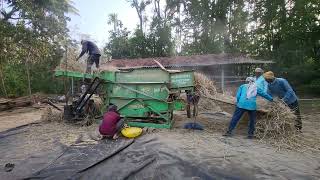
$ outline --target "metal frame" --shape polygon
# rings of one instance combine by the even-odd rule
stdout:
[[[113,72],[104,72],[100,74],[87,74],[79,72],[71,71],[60,70],[56,70],[54,74],[58,77],[61,76],[75,78],[85,78],[92,79],[101,78],[106,84],[105,91],[109,91],[107,86],[111,87],[115,85],[128,90],[132,92],[136,93],[136,97],[121,97],[113,96],[107,92],[108,96],[104,104],[104,109],[111,99],[116,100],[118,99],[127,100],[129,101],[124,103],[119,109],[120,110],[133,103],[138,101],[143,107],[151,111],[145,110],[156,115],[156,117],[142,117],[124,116],[129,126],[145,127],[162,128],[171,128],[174,122],[173,118],[173,112],[176,106],[176,103],[183,103],[180,101],[167,101],[170,94],[181,91],[185,90],[189,90],[194,91],[194,86],[190,86],[191,84],[186,85],[181,85],[181,87],[172,87],[171,80],[168,82],[143,82],[145,81],[137,82],[125,82],[121,81],[116,83],[116,74]],[[145,85],[143,84],[147,85],[154,84],[154,85],[159,84],[159,85],[164,84],[167,91],[168,97],[155,97],[139,90],[134,88],[139,87],[137,86],[133,88],[126,85]],[[167,104],[168,108],[164,111],[156,109],[153,107],[157,102]],[[130,119],[146,119],[144,120],[152,119],[160,123],[151,122],[142,122],[130,121]],[[171,73],[168,72],[169,80],[175,72]],[[143,97],[138,97],[137,94],[143,95]],[[149,103],[150,101],[153,105],[151,106]],[[190,71],[182,71],[185,72],[192,72]],[[184,107],[182,105],[178,107]],[[194,80],[193,77],[192,75],[192,80]],[[144,112],[143,110],[140,112]],[[150,87],[153,88],[153,86]]]

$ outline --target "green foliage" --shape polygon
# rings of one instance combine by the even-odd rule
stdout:
[[[171,35],[171,27],[162,19],[158,17],[153,19],[151,27],[152,30],[148,33],[143,33],[140,28],[136,29],[133,36],[129,37],[129,31],[122,26],[122,22],[116,18],[118,16],[115,14],[110,14],[108,23],[114,26],[113,30],[109,32],[109,41],[104,48],[104,52],[111,55],[113,59],[130,58],[160,57],[169,56],[173,55],[174,51],[174,44]]]
[[[57,92],[62,88],[54,85],[56,82],[53,78],[53,70],[58,65],[61,58],[63,50],[61,49],[62,45],[66,43],[68,29],[65,27],[69,18],[64,15],[68,12],[77,13],[69,0],[32,0],[28,1],[18,0],[14,1],[10,0],[4,0],[2,5],[6,7],[0,10],[1,15],[0,22],[0,76],[1,88],[0,95],[10,95],[19,96],[29,94],[29,81],[31,92],[37,92],[42,91],[46,93],[52,93]]]
[[[260,59],[273,60],[276,64],[272,69],[278,77],[286,77],[294,87],[300,91],[304,91],[312,93],[319,93],[320,47],[320,0],[239,0],[235,1],[217,0],[187,0],[183,1],[179,0],[171,0],[160,3],[161,0],[143,1],[131,0],[130,3],[137,11],[140,21],[139,30],[135,31],[132,36],[117,37],[128,43],[116,44],[125,48],[130,48],[129,53],[125,54],[125,58],[170,56],[174,54],[183,55],[217,53],[245,53]],[[144,12],[149,4],[153,4],[151,20],[148,31],[142,31],[143,27],[144,19],[148,19]],[[112,38],[108,45],[112,46],[114,38]],[[117,58],[123,58],[118,55]],[[161,4],[165,4],[162,8]]]

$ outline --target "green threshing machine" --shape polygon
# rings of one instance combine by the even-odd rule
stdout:
[[[91,81],[99,79],[99,83],[90,87],[92,89],[92,95],[94,92],[101,83],[102,87],[98,87],[103,93],[104,106],[101,110],[105,110],[110,103],[117,105],[119,113],[126,119],[128,126],[161,128],[171,128],[173,123],[173,110],[183,110],[186,105],[186,100],[180,98],[180,93],[186,93],[191,96],[194,92],[194,71],[173,71],[156,68],[138,68],[136,69],[128,69],[117,71],[106,71],[96,74],[84,74],[79,72],[60,70],[55,71],[55,76],[60,76],[69,77],[73,79],[91,79]],[[75,113],[80,112],[86,102],[80,102],[73,108]]]

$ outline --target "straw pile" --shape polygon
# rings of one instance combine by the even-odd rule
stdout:
[[[308,136],[308,137],[301,133],[297,131],[295,127],[295,123],[296,117],[288,106],[287,106],[282,102],[277,101],[270,106],[267,113],[258,118],[256,126],[256,135],[259,139],[275,146],[279,150],[284,149],[288,149],[302,152],[307,150],[316,151],[320,151],[320,140],[316,137]]]
[[[256,125],[256,134],[257,138],[265,141],[271,144],[276,146],[279,150],[283,147],[288,147],[292,140],[296,135],[297,134],[294,124],[295,126],[295,121],[296,117],[290,109],[290,108],[285,105],[284,103],[280,102],[274,102],[271,107],[270,105],[268,108],[268,112],[260,117],[258,116],[257,122]]]
[[[63,114],[62,112],[57,110],[50,107],[47,107],[43,112],[41,116],[41,121],[54,122],[59,122],[63,121]]]
[[[269,106],[268,112],[264,115],[257,122],[256,126],[257,132],[257,136],[261,139],[267,138],[271,139],[275,139],[282,138],[281,136],[285,137],[290,136],[290,135],[295,133],[295,131],[296,131],[294,126],[296,117],[290,109],[290,108],[285,105],[284,103],[280,102],[276,102],[272,103],[272,106]]]
[[[215,86],[213,82],[203,74],[199,73],[195,73],[195,87],[197,94],[198,92],[200,96],[213,97],[217,94],[217,91]]]
[[[221,111],[220,107],[211,99],[209,98],[212,98],[217,95],[217,91],[215,86],[213,82],[204,75],[200,73],[195,73],[195,87],[196,95],[197,93],[200,97],[200,100],[198,105],[199,111],[211,111],[216,112]]]
[[[299,151],[304,151],[308,150],[313,151],[320,151],[320,140],[315,136],[307,136],[296,131],[295,124],[296,117],[293,113],[288,106],[286,106],[283,102],[277,101],[270,103],[261,98],[257,98],[258,110],[258,114],[256,126],[256,137],[261,141],[270,144],[274,146],[279,150],[284,149],[289,149]],[[196,89],[200,96],[209,98],[201,98],[201,100],[205,99],[205,101],[213,101],[211,99],[217,99],[224,101],[227,108],[225,109],[233,110],[232,106],[234,106],[235,98],[231,96],[224,95],[217,92],[213,82],[203,75],[204,74],[195,73],[195,77]],[[207,129],[218,133],[224,132],[229,122],[225,121],[215,121],[213,125],[212,121],[206,125]],[[199,104],[199,109],[206,110],[210,110],[211,108],[215,108],[216,104],[212,105],[211,102],[204,103],[200,101]],[[247,121],[240,121],[239,128],[247,128]],[[217,101],[219,106],[221,101]]]

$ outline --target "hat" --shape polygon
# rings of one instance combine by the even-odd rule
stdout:
[[[269,71],[263,74],[263,75],[265,79],[274,79],[275,77],[273,72],[271,71]]]
[[[246,80],[246,82],[254,82],[256,80],[252,77],[247,77]]]
[[[256,67],[255,72],[258,72],[263,73],[264,72],[263,69],[259,68],[257,68]]]

